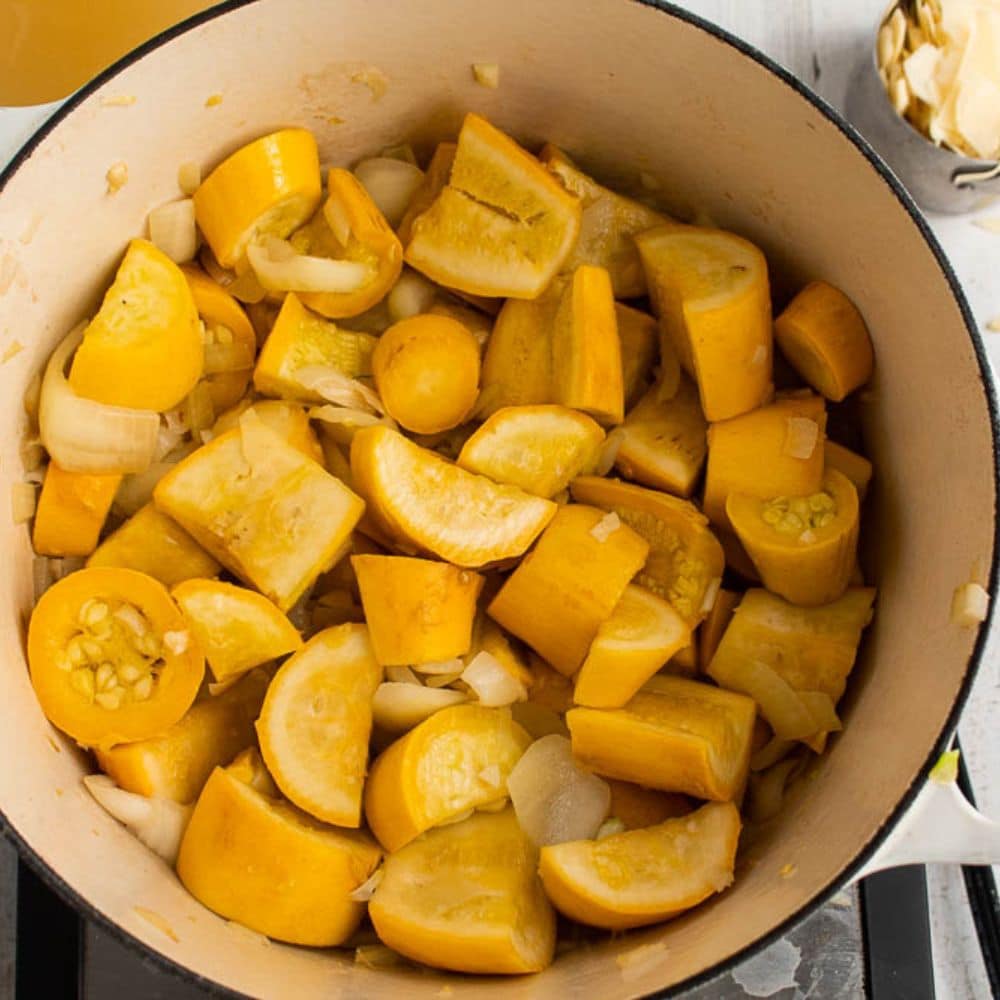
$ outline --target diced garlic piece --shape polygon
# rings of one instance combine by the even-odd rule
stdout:
[[[369,878],[347,895],[353,902],[366,902],[370,901],[374,894],[384,875],[384,870],[380,865],[372,874]]]
[[[391,319],[395,322],[416,315],[428,312],[434,303],[438,293],[437,287],[425,277],[414,271],[406,269],[388,294],[387,306]]]
[[[179,165],[177,178],[178,186],[183,193],[188,196],[193,195],[201,183],[202,178],[200,165],[194,161],[185,161]]]
[[[489,89],[495,89],[499,86],[500,68],[498,63],[473,63],[472,68],[473,76],[477,83]]]
[[[198,248],[198,237],[195,219],[194,201],[190,198],[180,200],[159,206],[150,212],[148,218],[149,238],[153,244],[176,263],[185,263],[193,260]]]
[[[600,826],[595,835],[595,839],[599,840],[625,831],[626,827],[623,821],[617,817],[609,817]]]
[[[621,520],[616,512],[608,513],[590,529],[590,533],[598,542],[603,543],[614,533],[621,527]]]

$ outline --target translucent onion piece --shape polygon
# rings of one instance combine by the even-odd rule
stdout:
[[[337,444],[350,445],[356,431],[368,426],[383,424],[396,429],[395,421],[386,416],[381,418],[365,410],[352,407],[325,405],[309,410],[309,417],[326,425],[325,429]]]
[[[749,800],[748,813],[751,820],[756,823],[763,823],[777,815],[780,811],[787,786],[800,771],[804,763],[804,757],[799,755],[788,758],[762,772],[751,775],[749,786]]]
[[[504,668],[502,664],[490,652],[480,651],[470,662],[461,675],[461,679],[475,694],[480,704],[489,707],[502,707],[527,699],[527,692],[522,682]]]
[[[36,372],[32,377],[24,393],[23,400],[23,405],[26,415],[33,426],[37,426],[39,404],[42,380],[41,374]]]
[[[176,464],[176,460],[154,462],[143,472],[128,476],[123,479],[115,496],[114,505],[117,511],[125,516],[130,517],[151,500],[153,490],[161,478]]]
[[[143,797],[119,788],[110,777],[101,774],[84,776],[83,783],[101,807],[116,819],[123,823],[129,831],[170,865],[174,865],[182,838],[193,808],[165,799]]]
[[[370,413],[385,414],[385,409],[379,396],[370,388],[358,380],[350,378],[331,366],[306,366],[297,370],[294,377],[303,387],[315,392],[328,402],[344,407],[358,409]]]
[[[441,688],[432,688],[410,683],[389,681],[378,685],[372,703],[373,721],[376,726],[390,733],[400,733],[411,729],[441,709],[467,701],[467,697],[462,692]]]
[[[200,381],[195,386],[189,395],[185,398],[183,406],[187,425],[193,435],[199,435],[203,431],[210,429],[215,421],[215,414],[211,394],[206,382]]]
[[[619,451],[624,439],[624,431],[620,428],[616,428],[607,435],[594,465],[593,474],[599,476],[606,476],[613,468]]]
[[[84,330],[82,325],[71,332],[54,351],[46,367],[39,407],[39,417],[41,441],[51,456],[67,471],[90,473],[133,473],[145,470],[154,458],[160,421],[157,413],[103,404],[77,396],[64,375],[65,366],[82,339]]]
[[[714,606],[721,586],[721,577],[716,577],[711,579],[706,587],[700,609],[701,614],[708,615]]]
[[[784,759],[797,745],[796,741],[785,740],[775,736],[759,750],[755,752],[751,758],[750,766],[752,771],[756,772],[765,770]]]
[[[530,701],[511,705],[512,717],[536,740],[546,735],[557,734],[569,737],[569,731],[562,717],[554,710],[546,706]]]
[[[247,257],[259,282],[266,290],[277,291],[349,293],[358,290],[370,281],[372,276],[372,269],[358,262],[300,254],[294,254],[291,258],[276,259],[276,243],[291,245],[284,241],[271,240],[267,246],[251,243],[247,249]]]
[[[407,269],[402,274],[389,293],[387,299],[387,306],[390,317],[394,322],[430,311],[437,297],[438,289],[434,284],[417,272]]]
[[[223,694],[241,680],[243,679],[244,674],[237,674],[218,682],[209,682],[207,685],[208,694],[212,697],[216,697]]]
[[[185,263],[193,260],[198,248],[198,236],[195,221],[194,203],[190,197],[182,200],[162,205],[152,210],[148,217],[149,236],[151,241],[164,253],[177,263]]]
[[[212,343],[204,345],[204,371],[205,375],[212,374],[246,371],[252,368],[254,364],[254,356],[252,351],[246,344],[237,342],[228,343]]]
[[[595,836],[595,839],[599,840],[625,831],[626,827],[623,821],[616,817],[610,817],[602,823]]]
[[[434,688],[447,687],[459,680],[461,676],[461,671],[456,673],[434,674],[425,675],[424,682],[426,686]]]
[[[475,63],[471,65],[474,78],[478,84],[489,89],[495,89],[499,86],[500,68],[498,63]]]
[[[355,950],[355,962],[372,969],[383,969],[408,964],[403,956],[382,944],[359,945]]]
[[[369,902],[373,896],[384,875],[384,871],[382,867],[378,867],[368,879],[347,895],[354,902]]]
[[[417,672],[423,674],[450,674],[457,673],[461,675],[465,668],[463,661],[458,658],[454,658],[444,661],[436,661],[413,665],[413,669]]]
[[[390,666],[385,668],[385,674],[388,681],[393,682],[413,684],[420,685],[420,680],[409,667],[403,666]]]
[[[16,482],[11,485],[11,515],[14,524],[23,524],[32,518],[35,512],[36,504],[36,486],[29,482]]]
[[[415,192],[424,180],[423,171],[413,164],[399,159],[384,157],[374,157],[358,162],[353,172],[391,226],[395,228],[402,219]]]
[[[543,737],[529,746],[508,777],[507,788],[521,826],[529,838],[539,846],[593,838],[606,818],[610,805],[610,788],[604,781],[580,768],[572,756],[570,740],[554,734]]]

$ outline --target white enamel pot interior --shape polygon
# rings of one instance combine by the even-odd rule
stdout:
[[[86,914],[205,982],[255,996],[432,998],[447,984],[455,997],[640,996],[708,977],[789,926],[858,871],[910,800],[958,715],[986,630],[962,630],[948,623],[954,587],[976,576],[993,589],[996,490],[991,391],[955,279],[909,199],[848,128],[780,70],[723,34],[671,8],[622,0],[516,0],[476,5],[445,0],[261,0],[225,7],[140,50],[71,102],[10,167],[0,192],[0,352],[16,339],[25,349],[0,368],[0,493],[21,477],[22,392],[60,337],[94,306],[129,238],[142,232],[149,208],[177,196],[177,166],[193,158],[207,169],[239,144],[282,125],[304,125],[317,133],[324,160],[348,165],[361,154],[407,138],[426,151],[432,141],[454,135],[464,110],[479,110],[530,146],[555,141],[600,175],[634,181],[640,170],[660,179],[668,202],[680,211],[698,208],[765,248],[779,290],[820,275],[845,289],[864,312],[875,340],[878,375],[861,409],[867,446],[877,470],[868,519],[868,569],[880,588],[875,620],[843,706],[846,728],[790,799],[782,817],[746,843],[732,889],[682,919],[564,955],[540,976],[501,980],[362,968],[348,954],[264,944],[203,909],[156,858],[99,809],[79,784],[90,763],[46,723],[34,699],[24,664],[24,628],[31,602],[31,552],[26,531],[0,516],[0,760],[0,805],[8,832],[34,864]],[[471,62],[499,62],[501,87],[489,91],[473,83]],[[129,184],[112,197],[106,194],[105,172],[117,160],[128,164]],[[658,945],[623,967],[621,956],[644,944]],[[129,107],[105,102],[118,94],[137,98]]]

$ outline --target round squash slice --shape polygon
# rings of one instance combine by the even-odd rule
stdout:
[[[193,702],[204,675],[204,658],[164,585],[146,574],[114,566],[82,569],[60,580],[42,595],[33,612],[28,633],[28,654],[31,679],[43,710],[51,722],[82,745],[101,749],[160,735],[180,719]]]
[[[767,588],[794,604],[809,606],[828,604],[846,592],[855,563],[859,526],[859,506],[856,488],[847,477],[834,469],[827,469],[820,490],[807,496],[779,497],[763,499],[740,493],[730,495],[726,505],[727,515]]]

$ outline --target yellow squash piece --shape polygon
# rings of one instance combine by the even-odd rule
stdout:
[[[643,204],[606,188],[581,171],[566,154],[549,143],[541,151],[540,158],[547,168],[559,177],[567,189],[582,200],[580,233],[566,266],[568,271],[581,264],[591,264],[606,268],[610,274],[616,298],[636,298],[646,294],[646,279],[633,236],[668,222],[667,217]]]
[[[351,468],[356,488],[369,504],[369,513],[378,528],[407,551],[429,553],[458,566],[473,568],[522,555],[553,517],[558,506],[550,501],[529,495],[514,487],[497,485],[485,478],[465,471],[382,425],[358,430],[351,445]]]
[[[573,699],[576,704],[596,708],[618,708],[626,704],[639,688],[677,652],[690,642],[691,631],[682,618],[667,601],[635,585],[628,585],[610,617],[602,623],[576,678]]]
[[[725,420],[760,406],[771,392],[772,364],[772,326],[767,263],[761,251],[748,241],[722,230],[669,224],[642,233],[635,238],[646,273],[651,300],[663,330],[678,353],[682,366],[697,382],[704,413],[709,421]]]
[[[749,590],[743,597],[706,671],[721,686],[750,694],[758,702],[762,716],[781,739],[807,739],[840,725],[831,725],[830,715],[843,693],[856,656],[862,631],[870,619],[875,590],[868,588],[850,588],[840,599],[823,607],[799,608],[762,589]]]
[[[703,508],[712,523],[723,528],[731,527],[724,508],[730,493],[745,493],[765,499],[778,496],[807,496],[819,491],[823,477],[826,417],[824,401],[818,396],[807,395],[781,399],[752,412],[711,426],[708,433],[709,451]]]
[[[193,702],[204,675],[204,657],[190,635],[180,612],[161,583],[149,576],[129,569],[101,567],[79,570],[57,581],[41,596],[32,613],[28,630],[27,649],[31,680],[43,712],[52,723],[83,746],[107,749],[120,743],[148,739],[162,734],[181,718]]]
[[[180,608],[204,654],[217,682],[239,675],[259,665],[299,649],[303,645],[300,634],[284,614],[262,595],[242,587],[215,580],[193,579],[182,583],[172,589],[172,596]]]
[[[693,677],[698,673],[699,655],[696,643],[697,637],[697,632],[693,632],[691,642],[684,646],[674,654],[663,669],[664,673],[685,677]]]
[[[620,423],[624,416],[624,397],[621,350],[614,299],[608,272],[602,268],[582,264],[573,273],[562,293],[553,322],[552,339],[553,393],[555,401],[565,406],[586,412],[604,425]]]
[[[314,136],[306,129],[290,128],[266,135],[238,149],[212,171],[193,195],[197,223],[219,263],[225,268],[234,268],[242,264],[248,243],[261,236],[287,237],[313,214],[321,199],[321,181],[317,146]]]
[[[260,711],[269,678],[263,671],[256,671],[248,675],[219,695],[205,697],[195,702],[183,717],[159,737],[96,751],[97,763],[121,788],[143,796],[164,798],[183,803],[193,802],[197,798],[213,769],[230,763],[236,755],[255,743],[254,722]]]
[[[365,904],[351,900],[350,893],[366,881],[379,863],[381,852],[367,835],[358,831],[338,830],[316,821],[293,806],[256,788],[255,774],[263,769],[238,761],[231,768],[214,770],[202,791],[182,841],[176,871],[185,888],[204,905],[221,916],[277,940],[314,947],[340,946],[356,929],[365,913]]]
[[[350,561],[356,575],[361,598],[377,661],[384,666],[401,666],[443,661],[463,655],[469,651],[477,598],[485,580],[480,574],[441,562],[415,558],[377,555],[353,555]]]
[[[457,320],[432,314],[419,314],[394,323],[379,339],[371,358],[376,388],[389,415],[409,431],[421,434],[435,434],[453,429],[465,421],[475,404],[479,389],[480,361],[479,343],[467,327]]]
[[[589,925],[614,930],[643,926],[673,917],[731,885],[741,824],[739,812],[731,803],[709,803],[685,817],[671,819],[647,829],[622,832],[594,841],[583,840],[542,847],[539,871],[546,892],[559,911],[570,918]]]
[[[715,590],[726,566],[722,548],[710,529],[707,520],[693,504],[660,492],[615,480],[595,477],[579,477],[570,485],[573,499],[614,513],[649,543],[649,556],[634,582],[669,601],[691,628],[695,627],[707,613],[706,602]]]
[[[292,238],[293,245],[302,252],[363,264],[369,277],[360,288],[349,292],[319,292],[303,293],[302,298],[306,306],[329,318],[340,318],[357,316],[376,305],[389,291],[399,277],[402,269],[402,245],[383,215],[359,180],[349,170],[333,167],[328,174],[328,197],[319,216],[302,233],[303,240]]]
[[[656,320],[646,313],[617,302],[615,308],[621,353],[624,396],[626,409],[631,409],[638,401],[649,384],[651,373],[657,358],[659,338]],[[670,348],[669,357],[661,360],[661,369],[671,366],[679,377],[679,367],[675,352]],[[660,382],[664,383],[664,375],[661,371]]]
[[[611,793],[609,816],[621,820],[626,830],[639,829],[657,825],[668,819],[683,816],[694,810],[695,801],[685,795],[646,788],[636,784],[615,779],[605,779]]]
[[[262,349],[253,373],[254,387],[262,394],[283,399],[322,403],[324,398],[295,377],[301,369],[330,368],[349,378],[371,374],[371,359],[377,338],[368,333],[346,330],[310,311],[295,292],[288,292],[274,325]]]
[[[558,405],[529,405],[502,408],[490,416],[466,441],[458,458],[458,466],[486,476],[497,482],[516,486],[531,494],[549,498],[565,489],[571,480],[593,463],[599,452],[605,436],[600,426],[586,414]]]
[[[283,610],[288,610],[321,572],[329,568],[340,556],[365,508],[362,501],[320,465],[301,454],[250,412],[241,417],[240,429],[225,433],[183,460],[158,483],[153,496],[158,507],[174,518],[226,567],[274,601]]]
[[[205,354],[204,382],[207,387],[215,414],[221,413],[238,402],[244,394],[250,379],[257,347],[254,329],[239,302],[220,285],[194,266],[184,266],[182,270],[187,281],[198,313],[204,326]]]
[[[269,686],[257,728],[262,756],[278,787],[295,805],[323,821],[348,828],[360,826],[362,797],[372,722],[372,698],[382,679],[382,669],[375,660],[366,625],[345,624],[319,632],[303,648],[282,665]]]
[[[53,460],[48,465],[35,513],[32,540],[36,554],[47,556],[89,556],[97,546],[99,536],[122,478],[120,474],[100,475],[65,471]]]
[[[859,502],[864,501],[873,473],[872,463],[865,457],[836,442],[826,439],[824,445],[825,467],[829,469],[834,469],[841,473],[851,480],[857,491]]]
[[[565,717],[571,733],[573,753],[582,765],[596,773],[646,786],[716,801],[732,801],[741,795],[748,772],[756,709],[753,699],[708,684],[671,676],[656,676],[621,709],[572,708]]]
[[[734,612],[741,599],[742,595],[734,591],[720,588],[711,610],[702,625],[698,634],[698,645],[697,658],[706,668],[711,661],[720,641],[732,618]]]
[[[610,616],[629,582],[643,566],[649,547],[646,541],[626,524],[609,525],[609,534],[604,535],[606,515],[599,509],[579,504],[562,505],[532,551],[520,563],[488,607],[488,613],[505,628],[528,644],[554,667],[568,676],[576,672],[583,662],[600,625]]]
[[[87,567],[120,567],[133,569],[151,575],[169,588],[189,579],[213,577],[220,571],[220,564],[207,552],[178,524],[155,507],[152,503],[148,503],[101,543],[87,561]]]
[[[202,376],[204,362],[202,341],[195,303],[183,272],[173,261],[145,239],[131,240],[120,266],[96,316],[89,322],[70,369],[69,384],[79,395],[107,404],[145,410],[166,411],[180,404]]]
[[[292,447],[314,461],[324,465],[325,458],[324,451],[303,406],[292,401],[267,399],[254,402],[246,401],[219,416],[212,428],[213,437],[217,437],[240,426],[240,416],[249,409],[259,417],[262,423],[280,436]]]
[[[453,142],[442,142],[437,145],[425,172],[422,183],[413,194],[409,205],[397,229],[397,235],[404,245],[409,244],[414,220],[429,209],[447,183],[457,149],[457,144]]]
[[[405,261],[441,285],[476,295],[535,299],[561,269],[573,247],[580,229],[581,206],[578,198],[572,194],[530,154],[480,116],[472,113],[465,116],[449,178],[430,208],[413,221]]]
[[[487,974],[517,974],[541,971],[552,961],[556,934],[555,916],[537,876],[538,851],[521,830],[512,808],[498,813],[478,813],[460,823],[433,830],[386,858],[383,877],[368,909],[378,937],[397,952],[425,964],[454,971]]]
[[[477,416],[488,417],[503,407],[554,403],[552,340],[552,330],[560,300],[561,289],[558,281],[534,300],[507,299],[497,316],[491,336],[487,343],[482,366],[482,388],[476,408]]]
[[[810,606],[827,604],[839,598],[846,590],[855,566],[859,527],[859,506],[856,488],[847,477],[833,469],[827,469],[819,492],[803,497],[776,497],[765,500],[743,493],[730,494],[726,507],[727,515],[737,535],[753,561],[766,588],[794,604]]]
[[[839,402],[871,378],[874,361],[872,342],[866,325],[857,307],[842,291],[824,281],[814,281],[801,290],[775,320],[774,333],[781,351],[803,379],[827,399]]]
[[[622,436],[615,463],[619,471],[628,479],[684,497],[690,496],[700,475],[707,451],[707,427],[694,384],[687,377],[681,377],[677,390],[670,398],[663,399],[664,384],[660,382],[650,388],[638,403],[627,415],[621,428]]]
[[[532,739],[511,717],[509,710],[471,705],[459,705],[438,711],[388,747],[372,764],[364,795],[365,816],[373,833],[387,851],[396,851],[428,829],[453,819],[470,809],[502,803],[507,797],[506,779]]]

